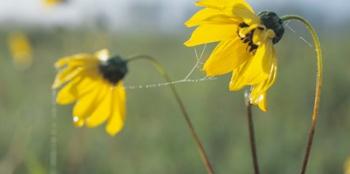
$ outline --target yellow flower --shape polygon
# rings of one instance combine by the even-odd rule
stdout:
[[[190,39],[184,43],[186,46],[190,47],[213,42],[219,42],[204,65],[204,70],[208,76],[214,76],[223,75],[232,72],[232,77],[228,88],[232,91],[239,90],[247,86],[251,87],[251,92],[249,98],[251,103],[259,106],[260,110],[267,111],[266,98],[267,91],[275,81],[277,68],[277,61],[273,44],[275,44],[281,39],[284,32],[282,21],[274,12],[266,12],[256,15],[251,6],[243,0],[200,0],[195,4],[204,8],[195,14],[185,23],[187,27],[197,27],[193,32]]]
[[[52,7],[62,3],[66,1],[64,0],[42,0],[44,6],[47,7]]]
[[[345,161],[344,170],[344,174],[350,174],[350,157],[349,159],[347,159],[346,163]]]
[[[109,56],[108,50],[102,50],[94,54],[79,54],[62,58],[56,62],[55,66],[58,70],[53,86],[53,89],[61,88],[57,94],[56,103],[64,105],[76,102],[73,111],[73,121],[76,126],[80,127],[85,125],[88,127],[95,127],[107,121],[106,130],[109,135],[115,135],[123,128],[125,117],[125,113],[126,93],[122,81],[127,72],[127,62],[123,60],[118,56],[112,57]]]
[[[8,38],[8,43],[11,54],[15,65],[21,68],[25,68],[29,67],[32,63],[32,50],[30,42],[28,38],[24,33],[18,32],[10,33],[10,34]]]

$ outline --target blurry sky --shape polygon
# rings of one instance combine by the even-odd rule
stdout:
[[[141,23],[153,25],[156,23],[160,26],[171,26],[171,24],[181,23],[196,9],[193,5],[195,0],[109,0],[68,0],[68,3],[52,8],[45,8],[42,4],[41,0],[0,0],[0,24],[8,23],[38,25],[66,25],[70,26],[85,23],[98,22],[106,24],[111,24],[115,27],[120,28],[131,26]],[[311,14],[323,20],[330,22],[338,22],[344,19],[349,19],[350,11],[350,4],[345,0],[280,0],[248,0],[257,11],[264,9],[277,10],[292,9],[287,12],[304,13],[300,15]]]

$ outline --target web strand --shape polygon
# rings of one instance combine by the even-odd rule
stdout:
[[[296,32],[296,30],[289,25],[290,22],[289,21],[284,24],[290,31],[291,31],[298,36],[298,38],[304,42],[305,44],[311,48],[315,48],[314,47],[311,43],[312,42],[310,42],[302,36]]]
[[[51,116],[51,121],[50,140],[50,144],[49,163],[49,174],[57,174],[57,117],[56,100],[55,102],[56,96],[56,91],[54,90],[52,90],[51,103],[52,101]]]
[[[195,79],[191,79],[191,77],[196,70],[201,68],[203,65],[202,59],[203,61],[204,54],[207,48],[207,47],[206,43],[201,50],[199,52],[197,48],[194,48],[194,52],[196,60],[195,64],[194,65],[186,75],[183,79],[177,80],[175,80],[171,82],[166,82],[156,83],[137,85],[128,85],[124,88],[128,90],[143,89],[165,87],[169,85],[179,84],[186,83],[198,83],[208,81],[216,80],[219,78],[217,77],[203,77]],[[292,27],[288,24],[291,22],[287,22],[283,25],[296,35],[302,41],[310,48],[314,48],[313,44],[306,39],[301,35]]]
[[[196,79],[191,79],[191,77],[195,71],[197,69],[198,69],[203,65],[202,60],[204,56],[205,50],[206,52],[207,45],[204,45],[199,54],[197,48],[194,48],[194,52],[196,60],[196,61],[194,65],[186,75],[183,79],[177,80],[171,82],[155,83],[143,85],[128,85],[124,88],[127,89],[131,90],[138,89],[142,89],[147,88],[145,89],[151,88],[164,87],[170,85],[178,84],[183,83],[197,83],[207,81],[215,80],[218,78],[210,77],[204,77]]]

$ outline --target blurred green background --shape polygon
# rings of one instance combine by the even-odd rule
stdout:
[[[27,33],[33,48],[33,66],[25,70],[18,71],[13,65],[6,41],[8,33],[20,27],[1,27],[0,36],[0,174],[19,173],[42,174],[49,173],[51,119],[53,112],[57,114],[57,143],[58,156],[57,160],[58,173],[86,174],[105,173],[160,173],[177,174],[206,173],[178,106],[170,92],[168,86],[152,88],[127,89],[127,120],[124,130],[115,137],[108,136],[104,131],[103,125],[96,129],[76,128],[72,125],[71,106],[55,106],[52,102],[51,86],[55,73],[53,63],[60,57],[83,52],[91,53],[100,49],[109,48],[112,53],[126,57],[140,53],[154,56],[164,65],[174,80],[183,79],[196,62],[194,48],[184,48],[183,43],[189,35],[190,29],[185,32],[159,33],[150,31],[144,32],[122,32],[110,31],[104,28],[79,27],[72,29],[57,27],[46,29],[38,27],[27,27],[20,30]],[[307,131],[310,124],[315,82],[315,57],[314,50],[298,37],[303,36],[306,40],[312,41],[302,26],[296,22],[288,23],[297,33],[287,29],[283,40],[276,46],[279,64],[278,78],[268,95],[269,111],[264,113],[254,107],[254,115],[259,157],[262,173],[278,173],[291,174],[299,172],[306,142]],[[248,132],[242,91],[238,92],[228,92],[229,75],[214,80],[195,83],[182,83],[176,85],[215,168],[218,173],[253,173],[248,140]],[[350,155],[349,131],[350,127],[350,95],[348,91],[350,84],[348,22],[331,26],[317,24],[324,55],[324,87],[322,92],[320,118],[316,134],[308,174],[324,174],[343,173],[344,162]],[[140,61],[129,64],[130,71],[125,80],[125,86],[142,85],[164,82],[149,62]],[[199,67],[190,79],[198,79],[205,76]],[[215,44],[208,46],[203,57],[204,62]]]

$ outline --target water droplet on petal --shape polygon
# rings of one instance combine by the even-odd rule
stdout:
[[[264,95],[260,95],[254,102],[254,103],[258,103],[262,101],[264,99]]]
[[[74,116],[73,119],[74,125],[78,127],[82,127],[84,124],[84,120],[80,119],[78,116]]]

